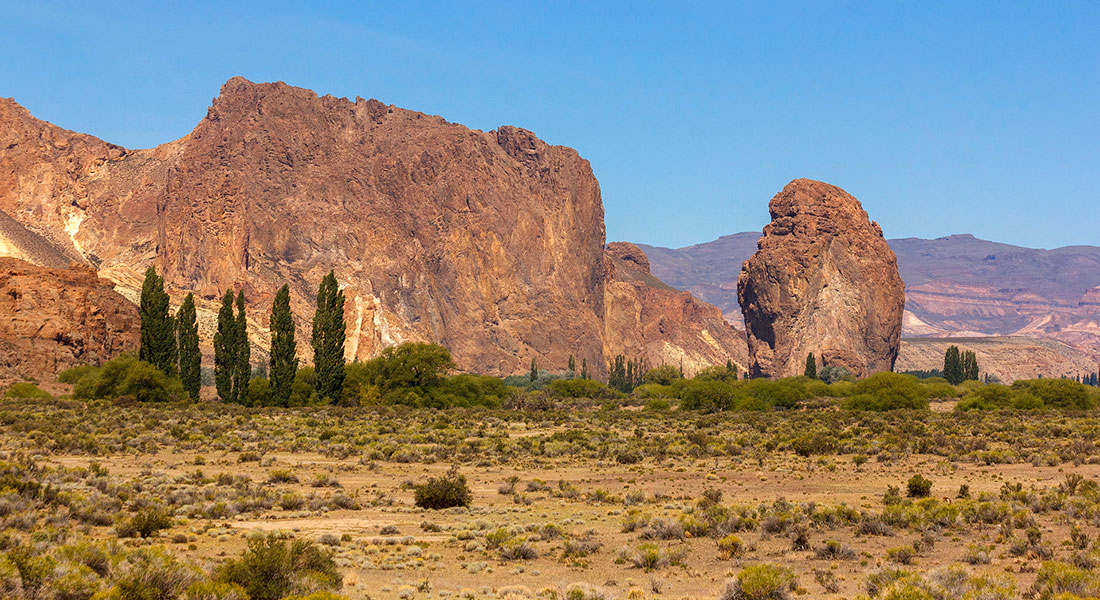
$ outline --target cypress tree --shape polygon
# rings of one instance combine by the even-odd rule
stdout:
[[[582,358],[581,377],[583,379],[588,379],[588,370],[586,358]]]
[[[175,342],[176,333],[173,320],[169,313],[169,297],[164,290],[163,279],[157,275],[154,267],[149,267],[145,274],[139,303],[140,323],[140,338],[139,359],[150,363],[165,373],[171,375],[175,374],[176,351]]]
[[[236,367],[234,371],[233,387],[235,391],[235,399],[237,403],[248,405],[249,382],[251,374],[250,351],[247,329],[247,321],[245,309],[243,289],[238,292],[236,303],[237,307],[237,314],[235,320],[235,327]]]
[[[576,365],[574,356],[571,353],[568,358],[568,362],[567,369],[571,375],[576,372]]]
[[[965,351],[962,355],[962,362],[963,380],[977,380],[979,377],[979,368],[975,352],[971,351]]]
[[[224,295],[218,315],[218,323],[217,330],[214,336],[214,358],[215,382],[218,396],[224,402],[232,402],[236,400],[233,387],[234,373],[238,363],[236,355],[236,324],[233,312],[233,292],[230,288]]]
[[[944,378],[953,385],[957,385],[964,381],[965,376],[959,349],[957,346],[951,345],[945,353],[943,373]]]
[[[807,355],[805,366],[804,375],[812,379],[817,379],[817,373],[816,360],[814,355],[812,352]]]
[[[269,325],[271,334],[270,374],[272,397],[278,406],[288,406],[293,381],[298,368],[298,361],[296,354],[295,327],[290,310],[288,286],[284,284],[277,293],[274,300]]]
[[[336,281],[333,270],[322,279],[317,296],[317,308],[313,321],[312,342],[317,385],[317,391],[322,397],[326,397],[335,402],[341,397],[345,375],[344,347],[345,337],[344,308],[344,296]]]
[[[193,294],[189,293],[185,298],[176,316],[178,350],[179,358],[178,363],[180,377],[184,388],[190,395],[192,401],[198,401],[201,384],[201,354],[199,348],[199,338]]]
[[[538,376],[537,369],[537,363],[535,358],[532,358],[531,361],[529,373],[529,379],[531,382],[535,382]]]

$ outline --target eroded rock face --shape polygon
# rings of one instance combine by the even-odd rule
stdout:
[[[245,287],[256,342],[266,344],[266,322],[274,292],[288,282],[300,337],[307,341],[317,283],[332,268],[347,296],[348,358],[365,359],[394,343],[425,340],[446,344],[462,368],[489,373],[520,372],[534,356],[543,364],[564,365],[570,353],[602,366],[602,327],[604,226],[599,187],[587,161],[570,148],[548,145],[527,131],[509,126],[487,133],[371,100],[349,101],[278,83],[260,85],[236,77],[227,82],[198,126],[182,139],[147,150],[127,150],[38,121],[11,100],[0,102],[0,208],[24,224],[36,222],[62,245],[71,246],[129,294],[139,287],[142,270],[155,264],[174,298],[193,290],[200,299],[200,319],[228,287]]]
[[[772,221],[765,228],[756,253],[744,263],[738,282],[738,297],[744,317],[753,376],[783,377],[802,374],[807,353],[813,352],[818,358],[818,365],[844,366],[857,376],[891,370],[898,355],[905,299],[904,285],[898,273],[896,257],[884,239],[879,225],[869,220],[859,201],[836,186],[801,178],[788,184],[769,204]]]
[[[645,358],[652,367],[662,364],[681,365],[688,376],[707,366],[724,365],[729,359],[743,371],[749,362],[744,337],[725,320],[718,308],[694,298],[690,293],[677,290],[665,284],[651,274],[647,256],[638,246],[625,242],[614,242],[607,245],[605,252],[608,276],[605,291],[605,319],[604,326],[605,354],[610,357],[621,354],[630,358]]]
[[[14,377],[48,380],[64,369],[84,363],[98,364],[128,350],[136,350],[139,344],[140,320],[137,307],[114,291],[111,283],[97,277],[93,269],[83,265],[74,265],[65,269],[40,267],[14,258],[0,258],[0,375]]]

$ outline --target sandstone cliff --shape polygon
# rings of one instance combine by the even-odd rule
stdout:
[[[895,259],[877,223],[870,222],[859,201],[836,186],[801,178],[790,183],[769,202],[772,221],[765,228],[756,253],[744,263],[738,282],[738,297],[744,316],[753,375],[777,377],[801,374],[807,353],[814,352],[820,364],[843,366],[857,376],[892,370],[899,348],[904,302],[904,288]]]
[[[40,267],[14,258],[0,258],[0,376],[45,379],[69,367],[85,363],[98,364],[127,350],[136,350],[139,342],[139,317],[137,307],[112,290],[111,282],[98,278],[91,267],[76,265],[64,269]]]
[[[228,81],[192,133],[152,149],[129,150],[37,120],[12,100],[0,100],[0,209],[66,254],[84,259],[135,301],[145,267],[156,265],[176,303],[188,291],[196,292],[203,350],[209,353],[217,300],[227,287],[245,288],[255,359],[263,361],[269,305],[278,286],[288,282],[304,358],[309,358],[309,328],[318,280],[332,268],[346,295],[347,357],[361,360],[401,341],[434,341],[448,346],[462,369],[503,374],[524,371],[533,357],[543,365],[564,367],[570,354],[586,359],[593,373],[603,373],[606,351],[652,350],[651,364],[676,355],[675,343],[697,344],[691,332],[606,342],[605,301],[604,224],[599,187],[587,161],[570,148],[548,145],[526,130],[507,126],[486,133],[372,100],[334,98],[280,83],[256,84],[238,77]],[[695,324],[683,311],[706,310],[675,301],[664,327]],[[700,350],[683,350],[688,356],[707,356]],[[647,320],[662,309],[650,304]]]
[[[605,355],[610,356],[645,357],[651,366],[662,364],[681,365],[688,376],[707,366],[724,365],[730,359],[743,372],[748,364],[747,347],[743,335],[726,322],[718,308],[665,284],[651,274],[646,254],[636,245],[624,242],[612,242],[606,248],[608,276],[605,291],[605,318],[604,327]]]

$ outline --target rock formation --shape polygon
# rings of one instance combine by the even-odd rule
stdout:
[[[14,258],[0,258],[0,376],[46,379],[69,367],[85,363],[98,364],[127,350],[136,350],[139,343],[139,316],[137,307],[112,289],[112,284],[97,277],[93,269],[82,264],[63,269],[39,267]]]
[[[152,149],[129,150],[37,120],[12,100],[0,100],[0,209],[65,253],[84,259],[135,301],[145,267],[156,265],[176,303],[188,290],[196,292],[203,348],[208,354],[217,302],[226,287],[245,288],[256,360],[263,360],[269,303],[278,287],[288,282],[300,339],[307,341],[318,281],[332,268],[345,293],[349,359],[367,359],[386,346],[404,341],[434,341],[449,347],[461,369],[504,374],[524,371],[533,357],[549,368],[564,368],[570,354],[586,359],[593,374],[603,372],[606,349],[632,350],[653,344],[606,344],[604,228],[599,186],[587,161],[570,148],[548,145],[528,131],[511,126],[483,132],[372,100],[334,98],[280,83],[257,84],[237,77],[226,82],[205,116],[188,136]],[[676,353],[662,346],[653,362]],[[303,357],[309,359],[309,342],[298,344]],[[665,321],[668,328],[683,318],[676,315]]]
[[[898,354],[905,297],[894,254],[887,244],[877,223],[871,222],[857,200],[836,186],[801,178],[788,184],[769,204],[772,221],[765,228],[756,253],[744,263],[738,282],[738,295],[745,322],[753,376],[781,377],[802,374],[806,355],[812,351],[818,358],[819,367],[827,365],[843,366],[857,376],[892,370]]]
[[[636,245],[625,242],[612,242],[605,249],[608,274],[605,290],[604,328],[605,354],[611,356],[622,354],[628,358],[645,357],[651,366],[666,364],[681,366],[689,376],[704,367],[724,364],[731,359],[743,372],[748,363],[747,349],[743,335],[724,320],[719,309],[665,284],[651,274],[646,254]]]

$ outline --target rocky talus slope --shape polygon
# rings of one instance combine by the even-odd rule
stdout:
[[[877,223],[871,222],[857,200],[836,186],[801,178],[790,183],[769,202],[772,221],[765,228],[756,253],[744,263],[738,281],[738,298],[744,317],[753,374],[774,377],[802,374],[807,353],[815,353],[821,365],[843,366],[857,376],[892,370],[898,353],[904,305],[904,285],[898,273],[896,260]]]

